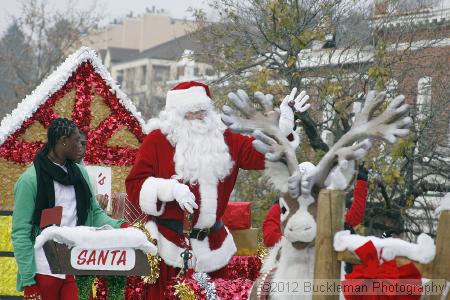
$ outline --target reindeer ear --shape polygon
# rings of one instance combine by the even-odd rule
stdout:
[[[289,208],[283,197],[281,197],[279,198],[280,212],[280,219],[282,223],[286,219],[289,214]]]

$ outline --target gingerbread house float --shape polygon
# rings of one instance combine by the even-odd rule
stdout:
[[[13,207],[13,187],[19,176],[31,163],[36,152],[46,140],[47,129],[53,119],[63,117],[73,120],[87,135],[87,147],[84,161],[86,165],[99,166],[110,171],[110,183],[112,192],[125,192],[124,183],[133,163],[140,144],[145,136],[143,129],[144,121],[132,102],[118,87],[93,50],[83,47],[70,56],[44,81],[9,114],[2,121],[0,127],[0,177],[2,181],[0,188],[0,228],[1,232],[0,257],[0,296],[18,295],[15,289],[15,276],[17,269],[13,256],[11,240],[11,218]]]

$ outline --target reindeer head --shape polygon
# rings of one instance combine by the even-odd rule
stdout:
[[[303,199],[301,195],[299,199],[293,198],[287,194],[284,198],[280,198],[280,202],[281,214],[280,218],[281,222],[281,230],[286,239],[296,248],[300,249],[305,247],[315,239],[317,229],[317,225],[315,219],[317,215],[317,207],[316,203],[308,204],[312,199]],[[299,175],[302,177],[306,177],[314,171],[315,167],[311,162],[304,162],[299,165]]]
[[[393,144],[398,137],[405,137],[409,132],[408,128],[412,119],[406,116],[409,109],[408,105],[404,103],[404,96],[399,96],[392,100],[385,110],[374,116],[375,112],[385,100],[386,94],[372,91],[368,93],[363,109],[355,116],[355,120],[350,130],[335,143],[316,166],[308,162],[298,165],[294,150],[290,147],[289,143],[277,127],[277,111],[272,111],[272,105],[267,104],[268,98],[255,93],[255,97],[265,110],[264,114],[257,112],[255,108],[249,105],[247,95],[242,91],[238,91],[238,94],[229,94],[230,99],[245,116],[245,119],[238,117],[230,107],[224,107],[222,120],[232,129],[242,132],[252,132],[257,140],[253,142],[256,149],[265,154],[266,159],[273,161],[284,160],[290,176],[288,180],[289,193],[284,195],[280,203],[282,211],[281,217],[283,234],[294,246],[305,247],[314,240],[316,234],[315,209],[311,204],[316,203],[320,189],[325,188],[340,190],[346,189],[351,183],[355,171],[356,161],[364,156],[372,145],[369,139],[381,139]]]

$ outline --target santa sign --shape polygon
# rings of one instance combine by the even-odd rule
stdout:
[[[95,187],[93,187],[97,194],[101,194],[103,195],[107,194],[110,198],[111,194],[111,180],[112,176],[111,173],[111,169],[110,167],[98,166],[85,166],[89,174],[92,184],[94,180],[95,182]]]
[[[92,185],[94,185],[93,188],[96,195],[107,195],[108,199],[111,199],[112,181],[112,176],[111,167],[97,166],[86,166]],[[108,201],[107,212],[111,212],[112,208],[111,207],[111,201]]]
[[[134,268],[135,264],[135,250],[132,248],[121,248],[99,249],[88,249],[75,247],[71,249],[70,258],[71,265],[74,269],[81,270],[100,270],[123,271],[128,271]]]

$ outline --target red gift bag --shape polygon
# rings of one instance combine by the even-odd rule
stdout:
[[[250,229],[251,227],[251,202],[229,202],[222,218],[223,223],[231,230],[235,230]]]

